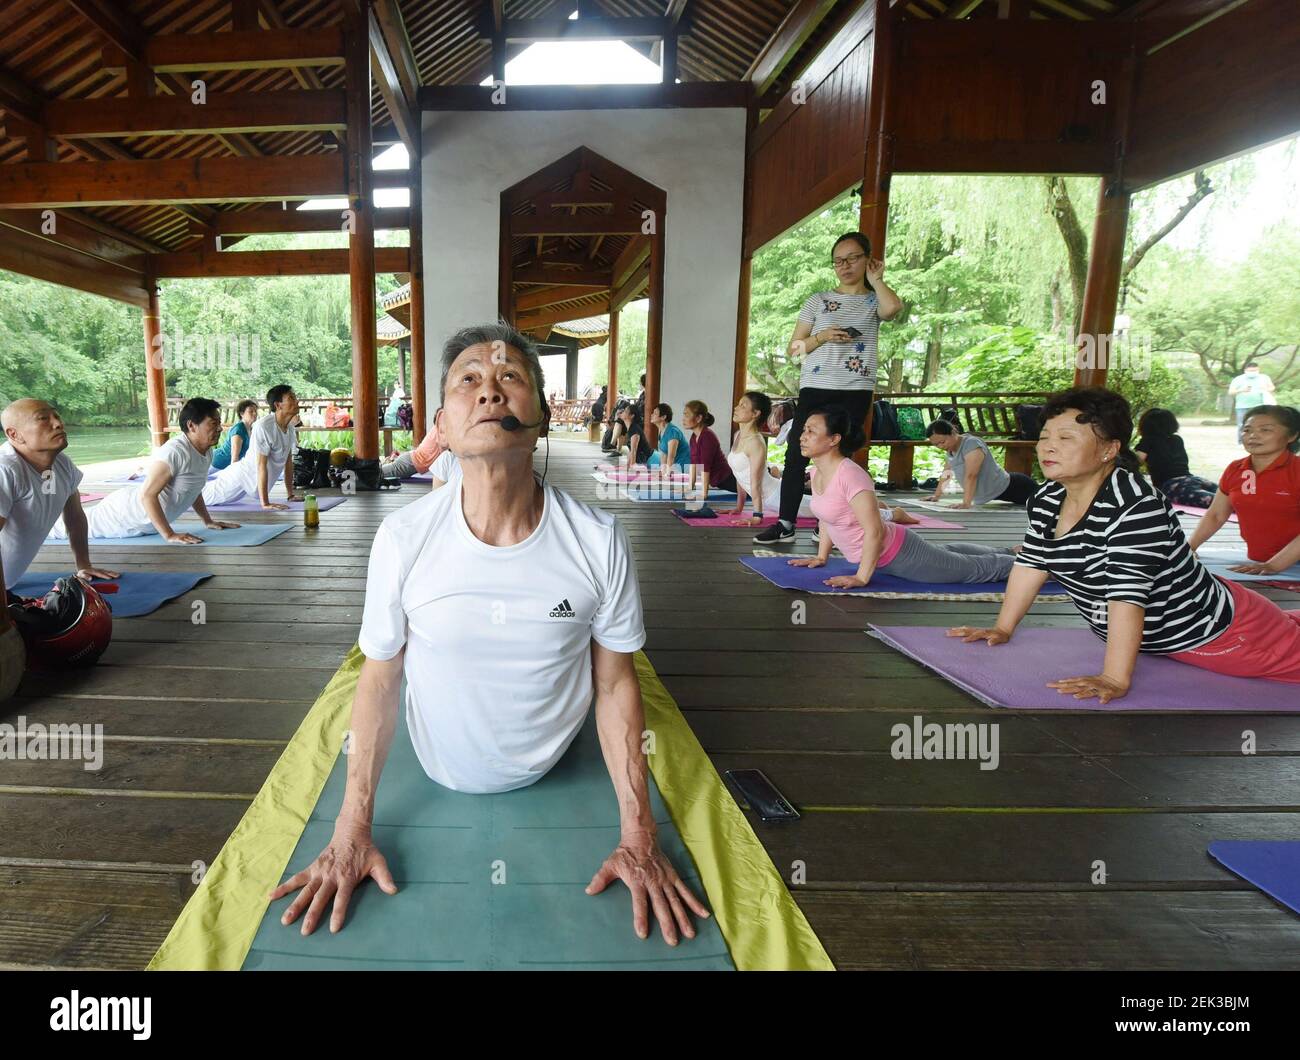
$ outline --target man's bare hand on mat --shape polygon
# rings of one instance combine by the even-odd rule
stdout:
[[[665,940],[669,945],[677,946],[679,931],[688,938],[694,938],[696,933],[687,908],[700,917],[710,917],[709,911],[682,881],[669,860],[661,851],[654,835],[645,832],[623,837],[619,846],[603,864],[586,889],[589,895],[599,894],[614,880],[621,879],[632,893],[635,932],[639,938],[646,939],[649,935],[648,910],[652,907]]]
[[[368,829],[348,828],[339,824],[330,844],[311,866],[295,875],[271,892],[270,899],[274,901],[295,890],[302,889],[281,918],[282,925],[291,925],[306,907],[301,929],[302,935],[311,935],[332,899],[333,909],[330,919],[330,931],[335,934],[343,927],[349,902],[356,887],[368,878],[373,879],[386,894],[396,894],[397,890],[386,860],[373,843]]]

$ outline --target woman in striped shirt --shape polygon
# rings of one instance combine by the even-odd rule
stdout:
[[[1139,653],[1158,654],[1220,673],[1300,683],[1300,611],[1283,612],[1275,603],[1241,585],[1212,576],[1193,555],[1168,500],[1137,473],[1137,457],[1128,447],[1133,425],[1127,400],[1102,388],[1078,388],[1054,396],[1045,406],[1037,454],[1047,480],[1027,505],[1029,527],[994,628],[956,627],[948,635],[995,645],[1008,641],[1049,575],[1065,587],[1083,618],[1106,644],[1102,673],[1048,682],[1059,693],[1106,703],[1127,693]]]

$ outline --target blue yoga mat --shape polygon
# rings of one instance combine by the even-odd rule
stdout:
[[[856,574],[858,566],[845,559],[831,558],[824,567],[814,568],[788,566],[787,557],[750,557],[740,557],[741,563],[780,588],[815,593],[861,594],[866,593],[955,594],[959,595],[1005,593],[1007,586],[1006,581],[979,583],[924,583],[899,578],[880,571],[875,572],[867,586],[853,589],[837,589],[824,584],[825,579],[836,576]],[[1039,596],[1066,596],[1063,586],[1049,580],[1039,591]]]
[[[1244,555],[1235,559],[1211,558],[1202,558],[1201,563],[1207,570],[1227,580],[1242,581],[1289,581],[1300,580],[1300,564],[1296,564],[1279,573],[1273,574],[1251,574],[1236,572],[1229,569],[1232,565],[1250,562]]]
[[[161,572],[135,571],[123,573],[115,582],[93,582],[97,588],[117,586],[117,593],[104,592],[104,598],[110,605],[114,618],[137,617],[150,614],[164,603],[186,593],[201,581],[213,575],[209,572]],[[52,587],[55,580],[73,573],[47,574],[28,572],[10,590],[11,594],[27,597],[43,597]]]
[[[310,937],[301,935],[300,920],[287,927],[279,922],[293,895],[269,904],[243,965],[244,970],[368,969],[661,970],[732,970],[734,966],[715,917],[692,918],[697,934],[672,948],[664,941],[652,914],[649,939],[634,935],[630,891],[618,880],[597,896],[586,895],[585,886],[620,840],[619,818],[614,789],[600,749],[593,709],[565,755],[547,775],[529,787],[500,794],[465,794],[443,788],[425,775],[411,744],[403,708],[376,795],[373,836],[394,877],[399,893],[387,896],[370,880],[354,892],[343,930],[331,936],[328,914]],[[284,872],[285,880],[308,866],[328,846],[346,786],[347,758],[341,753]],[[708,907],[711,903],[653,779],[647,780],[660,846],[683,880]]]
[[[226,547],[254,546],[262,544],[288,531],[293,524],[244,524],[236,529],[215,529],[179,522],[173,525],[175,530],[200,537],[208,544]],[[155,532],[146,535],[116,538],[91,538],[90,543],[91,550],[138,546],[169,547],[180,549],[197,548],[201,546],[179,544],[171,545]],[[47,539],[47,544],[66,543]]]
[[[690,500],[683,489],[644,487],[634,487],[627,488],[627,494],[631,500],[642,502],[659,502],[670,501],[679,503]],[[738,495],[734,492],[722,492],[711,489],[709,493],[709,499],[710,503],[735,502]]]
[[[1300,841],[1246,841],[1223,840],[1210,843],[1208,853],[1226,868],[1295,912],[1300,914]]]

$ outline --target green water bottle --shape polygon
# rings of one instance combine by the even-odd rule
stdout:
[[[320,524],[320,514],[319,507],[316,495],[312,494],[306,494],[304,498],[304,524],[306,528],[318,528]]]

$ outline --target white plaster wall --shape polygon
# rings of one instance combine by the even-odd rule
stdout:
[[[743,201],[745,112],[738,108],[684,108],[663,110],[428,112],[424,114],[423,202],[429,409],[439,406],[442,342],[459,327],[497,319],[500,204],[501,192],[583,145],[667,192],[665,284],[661,399],[672,405],[678,419],[685,400],[702,398],[716,415],[720,437],[727,439],[733,376]]]

